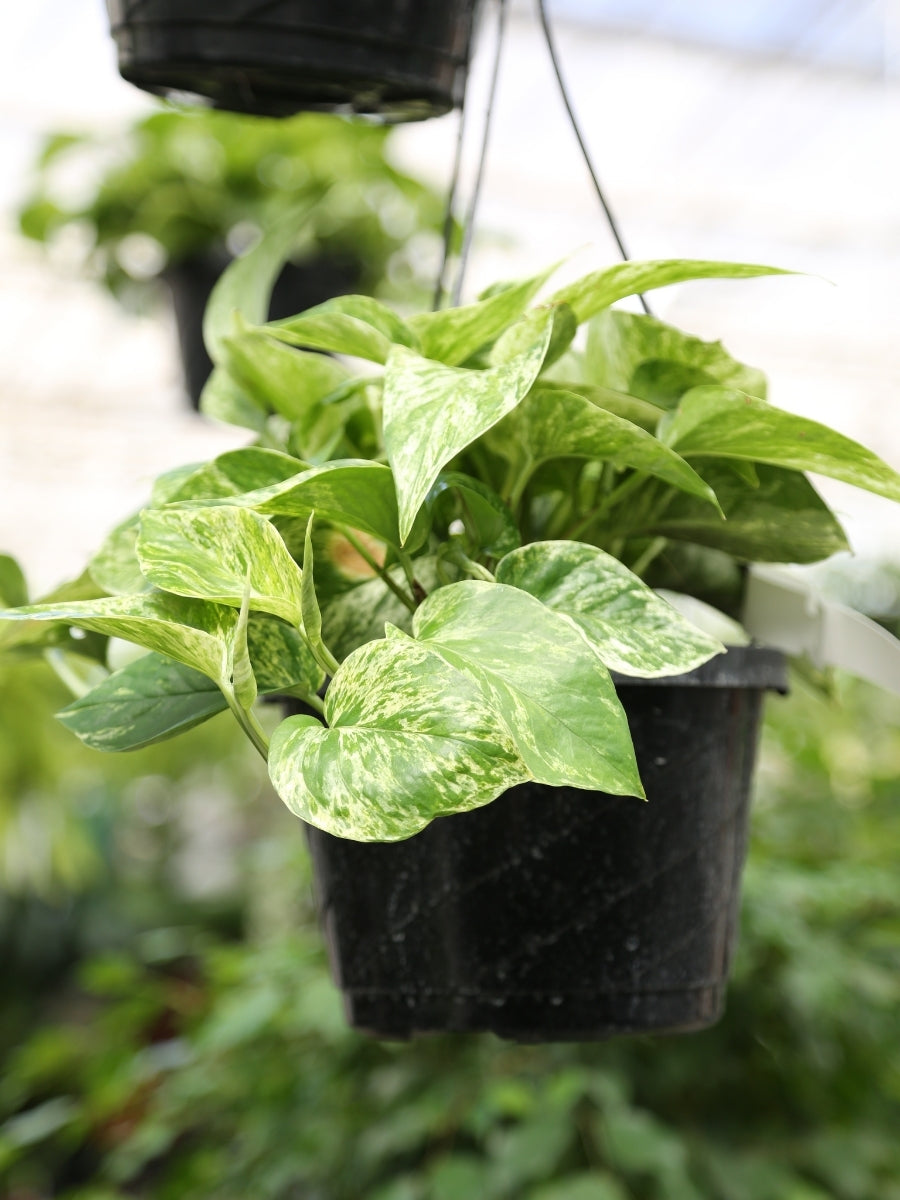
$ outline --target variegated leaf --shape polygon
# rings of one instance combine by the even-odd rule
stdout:
[[[392,472],[385,465],[365,460],[336,460],[304,472],[282,483],[248,493],[238,498],[238,502],[263,514],[301,518],[305,524],[313,510],[323,520],[365,532],[393,546],[400,546],[396,492]]]
[[[451,366],[463,363],[483,347],[498,338],[522,313],[543,284],[556,268],[554,267],[534,277],[498,290],[471,305],[418,314],[410,318],[408,324],[419,337],[422,356]]]
[[[526,395],[540,371],[551,333],[552,312],[547,311],[529,349],[502,365],[481,371],[443,366],[396,346],[387,364],[384,388],[384,438],[389,462],[395,475],[399,506],[401,538],[406,541],[420,508],[443,467],[456,455],[510,412]]]
[[[592,546],[570,541],[532,543],[510,553],[497,565],[497,582],[521,589],[578,625],[608,668],[630,676],[655,677],[678,674],[692,669],[725,649],[720,643],[692,625],[614,557]]]
[[[395,638],[365,644],[342,664],[325,697],[327,729],[312,717],[291,717],[276,729],[270,744],[269,769],[274,787],[290,810],[306,821],[333,834],[358,841],[398,841],[415,834],[437,816],[479,808],[528,776],[505,730],[473,681],[434,653],[397,631]]]
[[[266,520],[249,509],[231,505],[204,508],[144,510],[137,550],[143,572],[155,585],[170,592],[240,607],[243,601],[245,585],[249,580],[251,606],[299,625],[301,621],[301,573],[276,529]]]
[[[643,532],[709,547],[752,561],[807,563],[818,561],[848,547],[846,537],[838,521],[807,479],[800,472],[754,463],[754,481],[750,481],[730,467],[733,460],[696,459],[700,472],[715,490],[725,515],[724,521],[706,506],[685,495],[673,494],[665,506],[647,525]]]
[[[719,387],[701,387],[686,393],[661,436],[686,459],[704,456],[740,459],[828,476],[894,500],[900,500],[900,475],[875,454],[856,442],[814,421],[780,410],[741,392]]]
[[[263,406],[255,401],[240,387],[223,366],[216,366],[208,377],[200,396],[199,409],[204,416],[227,424],[249,429],[258,434],[266,429],[268,413]]]
[[[251,588],[248,573],[238,619],[231,636],[228,647],[228,668],[231,680],[231,695],[244,711],[249,710],[257,698],[257,686],[251,663],[247,637]]]
[[[103,751],[126,751],[150,745],[185,731],[228,707],[221,689],[205,675],[157,653],[148,653],[110,675],[93,689],[57,714],[58,719],[88,746]]]
[[[615,310],[600,313],[589,323],[585,362],[585,378],[590,382],[636,396],[667,410],[674,407],[681,395],[696,385],[719,384],[739,389],[762,399],[766,399],[767,385],[764,373],[735,360],[719,342],[707,342],[648,316]]]
[[[629,261],[593,272],[560,289],[550,297],[548,303],[566,303],[573,309],[580,323],[619,300],[654,289],[685,281],[705,279],[743,279],[761,276],[791,274],[791,272],[766,266],[698,260],[677,260]]]
[[[571,622],[516,587],[469,580],[443,587],[429,595],[414,616],[414,636],[477,682],[506,726],[519,753],[534,778],[541,783],[598,790],[614,794],[643,795],[627,722],[606,668],[584,635]]]
[[[261,613],[249,613],[247,641],[254,674],[259,692],[263,695],[281,693],[302,696],[316,695],[323,683],[325,675],[312,654],[309,644],[299,630],[277,618]]]
[[[135,596],[102,597],[98,599],[52,602],[0,612],[0,620],[48,622],[62,623],[129,641],[166,655],[205,674],[226,689],[230,683],[227,665],[227,646],[237,619],[237,612],[232,608],[161,592],[153,592]]]
[[[283,452],[255,446],[251,446],[225,453],[210,462],[192,469],[158,495],[155,489],[151,507],[202,500],[230,499],[248,491],[277,484],[307,469],[309,464]]]
[[[641,427],[594,404],[584,397],[552,384],[538,384],[524,401],[488,434],[488,443],[497,453],[509,456],[511,446],[535,466],[552,458],[575,457],[603,459],[620,468],[630,467],[655,476],[715,507],[717,503],[714,491],[682,457]]]
[[[495,492],[477,479],[461,472],[441,472],[428,497],[427,503],[431,513],[441,515],[448,524],[454,519],[462,520],[468,534],[474,543],[470,552],[479,556],[482,552],[496,559],[518,546],[521,540],[517,524],[508,507]]]

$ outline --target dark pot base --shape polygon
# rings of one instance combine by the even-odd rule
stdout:
[[[741,871],[745,855],[751,779],[764,689],[785,687],[783,657],[773,651],[741,649],[674,680],[622,683],[618,688],[631,728],[649,801],[525,783],[474,812],[439,819],[405,843],[367,845],[346,841],[311,828],[308,832],[335,981],[343,990],[349,1023],[381,1037],[401,1038],[425,1031],[489,1031],[519,1041],[564,1041],[600,1038],[622,1033],[687,1031],[706,1027],[720,1016],[737,927]]]

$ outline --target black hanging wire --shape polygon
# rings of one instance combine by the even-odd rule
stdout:
[[[507,0],[499,0],[495,49],[485,113],[476,175],[463,223],[463,236],[451,300],[453,306],[459,305],[471,245],[477,209],[484,179],[490,131],[498,83],[501,57],[506,25]],[[466,124],[466,87],[460,109],[455,154],[450,187],[448,195],[443,235],[443,253],[433,301],[433,309],[441,308],[446,288],[446,280],[456,222],[454,213],[459,186]]]
[[[580,128],[562,73],[552,33],[545,6],[545,0],[537,0],[538,13],[557,83],[574,133],[611,232],[623,260],[628,261],[630,257],[627,251],[616,220],[605,195]],[[644,295],[638,297],[645,313],[651,315],[650,309]]]
[[[484,178],[491,125],[499,76],[500,62],[506,27],[507,0],[498,0],[498,16],[495,52],[486,106],[479,158],[472,192],[463,223],[463,237],[451,301],[454,306],[459,304],[474,230],[475,218]],[[616,219],[606,198],[583,135],[563,76],[544,0],[536,0],[541,25],[554,73],[566,111],[594,188],[614,240],[623,260],[630,259]],[[440,309],[446,292],[446,283],[456,224],[455,215],[467,121],[466,94],[469,88],[465,88],[460,110],[452,175],[447,200],[444,226],[442,259],[433,300],[433,310]],[[645,313],[653,315],[643,293],[637,296]]]

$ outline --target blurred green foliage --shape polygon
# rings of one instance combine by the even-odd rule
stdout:
[[[121,133],[84,135],[61,132],[48,136],[36,162],[31,190],[19,210],[19,224],[25,236],[57,248],[132,308],[144,306],[157,276],[168,266],[211,252],[221,257],[239,252],[274,221],[303,202],[313,206],[296,245],[293,259],[299,263],[317,255],[338,263],[352,261],[360,274],[358,289],[416,301],[417,289],[432,282],[436,269],[435,244],[443,222],[445,202],[431,188],[390,163],[390,128],[326,114],[307,113],[288,119],[271,119],[200,109],[182,111],[170,108],[148,116]]]
[[[130,933],[86,953],[49,994],[35,991],[28,1030],[6,1047],[0,1089],[0,1192],[14,1200],[247,1200],[777,1200],[900,1200],[900,887],[900,701],[840,678],[832,701],[798,687],[790,698],[770,701],[745,889],[742,939],[725,1017],[714,1029],[687,1037],[626,1039],[595,1045],[515,1046],[490,1037],[438,1037],[405,1044],[377,1043],[346,1029],[314,924],[302,833],[271,796],[252,806],[240,798],[261,786],[232,765],[216,779],[221,808],[237,814],[240,830],[230,894],[238,915],[231,928],[215,922],[198,897],[179,895],[168,866],[189,770],[187,759],[168,768],[172,795],[156,802],[158,843],[145,866],[160,891],[152,905],[134,906],[135,875],[103,854],[86,815],[72,817],[109,874],[94,896],[113,907]],[[138,817],[142,785],[132,782],[101,807],[114,839]],[[200,826],[199,843],[208,850],[213,826]]]

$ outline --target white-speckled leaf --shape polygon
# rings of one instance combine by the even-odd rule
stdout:
[[[725,648],[691,624],[614,557],[593,546],[571,541],[535,542],[509,553],[497,566],[496,581],[521,589],[572,621],[582,630],[609,669],[633,676],[656,677],[677,674],[693,669]]]
[[[200,412],[208,418],[227,424],[249,429],[256,433],[262,433],[266,428],[268,413],[264,407],[252,400],[224,368],[220,366],[214,368],[205,383],[199,401]]]
[[[387,364],[384,387],[384,437],[388,458],[394,473],[399,504],[401,537],[406,541],[419,510],[443,467],[455,456],[519,404],[537,378],[548,346],[553,314],[547,310],[530,349],[503,364],[483,371],[442,366],[400,347],[395,348]]]
[[[657,288],[691,280],[710,279],[744,279],[762,276],[791,274],[791,272],[766,266],[698,260],[676,260],[636,261],[625,262],[593,272],[560,289],[549,298],[549,303],[566,303],[573,309],[580,323],[621,299]]]
[[[245,492],[277,484],[309,468],[308,464],[284,452],[253,446],[224,453],[210,462],[194,468],[159,495],[154,491],[151,507],[201,500],[230,499]]]
[[[620,468],[630,467],[655,476],[715,507],[717,503],[713,490],[683,458],[641,427],[594,404],[589,400],[558,385],[541,383],[487,435],[488,444],[499,454],[509,458],[512,447],[536,466],[552,458],[579,457],[603,459]]]
[[[306,640],[298,629],[277,618],[261,613],[249,613],[247,639],[251,662],[258,689],[261,694],[285,693],[303,696],[316,694],[324,682],[325,675],[316,661]]]
[[[359,841],[397,841],[415,834],[435,817],[479,807],[530,776],[516,754],[505,730],[474,683],[433,652],[397,631],[393,639],[368,643],[348,658],[335,676],[326,696],[327,729],[312,717],[290,717],[273,733],[268,766],[274,787],[290,810],[306,821],[333,834]]]
[[[153,592],[135,596],[104,597],[90,600],[51,602],[0,612],[0,620],[58,622],[126,640],[156,651],[202,672],[222,687],[228,687],[227,648],[238,614],[234,609],[215,604],[160,592]]]
[[[228,707],[221,689],[205,675],[159,654],[149,652],[110,675],[101,683],[57,714],[58,719],[88,746],[103,751],[127,751],[149,745],[183,732]]]
[[[247,508],[231,505],[204,508],[144,510],[137,550],[143,573],[157,586],[173,593],[240,607],[249,581],[251,607],[280,617],[297,626],[301,621],[301,573],[276,529],[267,520]]]
[[[661,436],[685,458],[705,456],[742,459],[828,476],[895,500],[900,500],[900,475],[875,454],[856,442],[812,420],[782,411],[743,393],[720,387],[695,388],[685,395]]]
[[[365,532],[393,546],[400,546],[397,503],[393,474],[386,465],[365,460],[336,460],[318,467],[312,468],[283,483],[248,493],[238,498],[239,502],[263,514],[301,518],[305,523],[313,511],[323,520]]]
[[[429,595],[414,616],[414,636],[477,681],[496,712],[500,715],[529,771],[539,783],[566,785],[618,794],[643,795],[627,723],[607,670],[586,637],[571,622],[521,590],[503,585],[469,580],[443,587]]]
[[[607,310],[597,315],[589,324],[585,360],[585,380],[639,397],[665,409],[673,407],[681,395],[694,386],[716,384],[733,387],[765,400],[768,385],[764,373],[735,360],[719,342],[704,341],[649,316],[616,310]]]
[[[484,346],[494,341],[517,319],[556,267],[552,267],[538,275],[497,291],[485,298],[465,306],[418,314],[410,317],[408,324],[419,337],[422,356],[451,366],[464,362]]]

